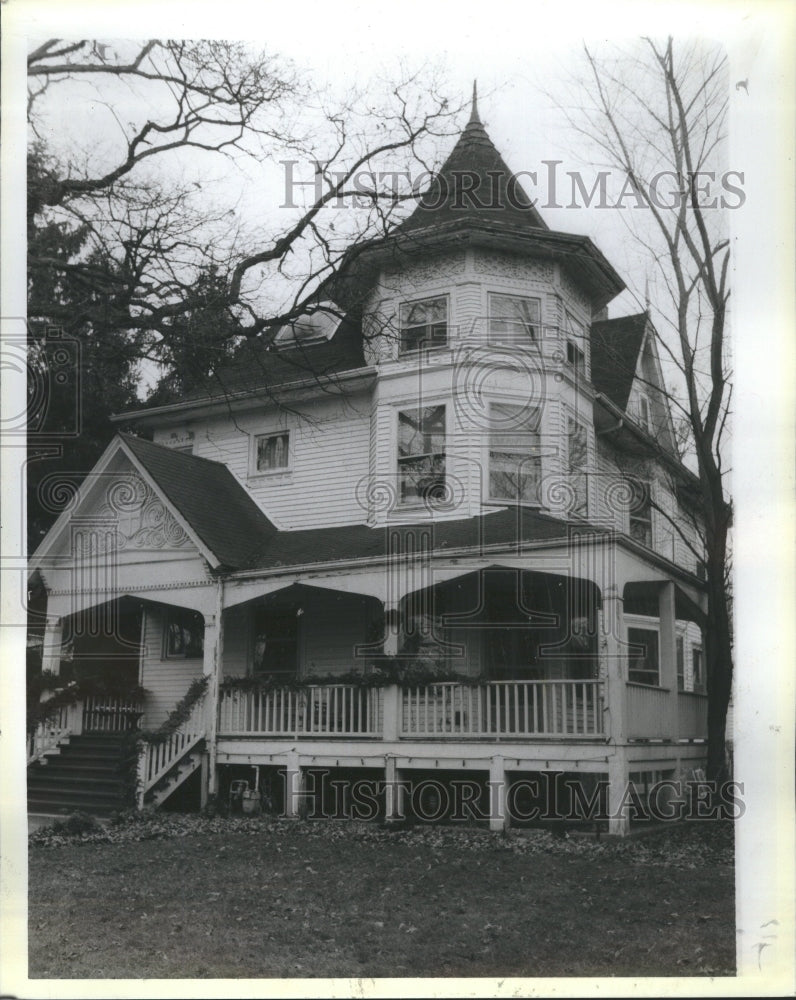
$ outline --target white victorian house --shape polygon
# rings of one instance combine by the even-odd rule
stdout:
[[[202,394],[120,417],[136,434],[118,434],[31,559],[31,574],[47,593],[44,667],[72,678],[88,670],[141,685],[143,702],[98,693],[66,706],[30,738],[30,809],[110,808],[120,804],[112,767],[101,762],[131,723],[156,730],[191,688],[171,736],[143,746],[137,801],[160,804],[176,793],[228,797],[233,780],[270,789],[288,816],[298,812],[312,771],[379,777],[385,790],[378,807],[387,820],[404,809],[406,789],[426,777],[473,776],[484,785],[491,828],[504,826],[514,785],[530,777],[560,771],[588,790],[604,779],[609,830],[623,834],[629,821],[615,812],[630,781],[639,789],[659,777],[677,777],[705,763],[706,715],[700,620],[705,600],[696,545],[694,479],[678,458],[653,332],[646,314],[608,319],[607,306],[625,285],[589,237],[551,231],[513,179],[474,111],[427,198],[404,223],[345,267],[315,311],[266,350],[256,345]],[[464,170],[491,188],[488,204],[461,197],[456,178]]]

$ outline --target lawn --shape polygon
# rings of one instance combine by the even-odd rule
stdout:
[[[563,839],[532,831],[503,836],[474,829],[419,827],[391,834],[374,824],[292,822],[262,818],[216,819],[162,814],[80,838],[34,833],[29,858],[30,978],[161,978],[272,977],[733,975],[735,966],[732,830],[726,825],[689,825],[621,842],[574,837]]]

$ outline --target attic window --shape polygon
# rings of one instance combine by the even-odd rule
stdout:
[[[400,352],[406,353],[426,348],[447,346],[448,336],[448,303],[446,295],[410,303],[402,303],[400,310]]]
[[[647,433],[651,432],[650,410],[649,399],[644,395],[640,395],[638,401],[638,416],[639,424]]]
[[[289,468],[289,431],[277,434],[258,436],[256,440],[255,469],[257,473],[267,473],[284,471]]]
[[[526,298],[494,293],[489,293],[489,342],[494,343],[523,345],[536,340],[541,322],[541,300],[536,298]]]

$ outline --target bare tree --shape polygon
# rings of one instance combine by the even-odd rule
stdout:
[[[678,383],[666,393],[678,427],[688,426],[686,457],[697,469],[691,497],[699,512],[682,536],[695,554],[704,545],[708,602],[704,621],[708,708],[708,774],[715,779],[725,771],[725,726],[733,673],[730,600],[727,582],[732,505],[727,487],[726,440],[732,391],[726,324],[730,291],[728,280],[730,251],[724,207],[738,207],[737,178],[729,177],[724,160],[729,89],[724,51],[697,41],[680,46],[670,37],[662,43],[647,37],[632,49],[598,53],[584,46],[585,68],[569,100],[558,101],[572,127],[595,146],[606,165],[619,173],[623,186],[617,207],[637,243],[641,257],[653,265],[665,293],[656,313],[659,353]],[[680,517],[669,517],[673,530],[683,532]],[[670,455],[659,449],[658,457],[671,468]]]
[[[87,322],[138,332],[142,354],[159,362],[174,322],[204,304],[195,288],[208,273],[214,276],[216,311],[223,304],[230,330],[241,336],[263,336],[301,314],[355,243],[384,232],[397,206],[412,195],[410,184],[399,188],[394,178],[425,166],[439,136],[451,133],[457,111],[440,92],[435,73],[429,69],[343,95],[337,105],[285,60],[225,41],[69,42],[53,39],[37,47],[28,57],[30,142],[28,195],[31,278],[43,273],[85,286],[83,302],[31,297],[29,315],[47,322],[76,325]],[[290,181],[283,210],[264,232],[262,219],[247,221],[232,203],[215,203],[208,184],[190,173],[191,159],[203,158],[208,174],[222,155],[225,174],[257,178],[258,166],[282,162]],[[60,124],[67,95],[79,104],[106,112],[104,127],[84,136],[82,149],[66,144]],[[34,238],[45,224],[84,234],[80,254],[48,253]]]

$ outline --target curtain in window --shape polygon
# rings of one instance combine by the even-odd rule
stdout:
[[[288,433],[259,439],[257,445],[257,471],[265,471],[288,467]]]

